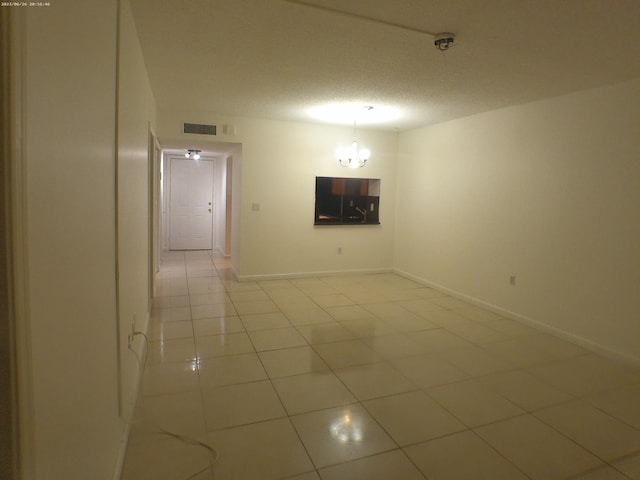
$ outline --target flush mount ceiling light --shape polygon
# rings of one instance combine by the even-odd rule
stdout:
[[[434,42],[435,47],[439,50],[443,52],[447,51],[453,45],[455,37],[454,33],[440,33],[435,35]]]
[[[366,101],[360,101],[356,102],[334,102],[316,105],[307,108],[306,113],[310,120],[337,125],[352,125],[355,111],[357,113],[355,117],[359,125],[386,125],[402,119],[403,115],[397,107],[385,105],[376,104],[374,110],[365,110]]]
[[[201,158],[200,155],[201,150],[193,149],[189,149],[185,155],[186,158],[193,158],[194,160],[198,160]]]
[[[353,141],[350,147],[344,148],[340,148],[337,153],[338,161],[341,166],[353,168],[360,168],[365,166],[371,154],[370,150],[365,148],[359,149],[356,137],[356,120],[353,121]],[[368,112],[372,110],[373,106],[367,106],[363,109]]]

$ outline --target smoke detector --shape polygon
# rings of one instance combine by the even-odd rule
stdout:
[[[455,36],[453,33],[440,33],[435,35],[434,42],[435,47],[442,52],[446,51],[453,45]]]

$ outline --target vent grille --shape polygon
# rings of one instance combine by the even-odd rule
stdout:
[[[190,123],[183,123],[183,133],[205,135],[216,135],[216,125],[210,125]]]

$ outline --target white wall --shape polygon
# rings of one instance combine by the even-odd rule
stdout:
[[[119,300],[118,304],[119,338],[121,369],[121,395],[124,417],[128,419],[133,408],[139,368],[137,358],[132,350],[128,349],[128,340],[133,324],[136,331],[145,331],[149,315],[150,289],[149,275],[150,263],[150,231],[149,180],[150,170],[149,147],[149,128],[153,129],[155,121],[155,106],[132,14],[128,0],[122,0],[120,10],[119,81],[118,96],[117,181],[118,270],[119,275],[118,290]],[[141,354],[143,346],[143,337],[135,336],[132,347]]]
[[[147,163],[148,123],[155,117],[154,105],[127,1],[121,2],[121,57],[117,59],[118,3],[107,0],[88,2],[69,0],[48,8],[35,8],[27,10],[26,95],[29,284],[35,451],[30,453],[38,480],[79,478],[112,479],[124,449],[125,419],[131,410],[138,369],[133,352],[126,350],[126,339],[134,312],[142,330],[148,314],[148,167]],[[119,342],[124,342],[121,372],[118,366],[118,312],[121,318]],[[119,60],[119,97],[116,133],[116,67]],[[119,409],[120,391],[125,402],[121,418]],[[116,266],[120,269],[117,292]]]
[[[223,119],[212,116],[199,117],[197,121],[236,125],[236,134],[232,141],[242,143],[241,155],[233,154],[233,228],[238,230],[232,236],[232,266],[242,279],[264,278],[272,276],[351,271],[367,271],[388,270],[392,268],[396,177],[395,153],[397,146],[397,134],[359,129],[358,141],[372,150],[372,156],[366,168],[355,170],[340,167],[335,159],[335,152],[338,146],[351,144],[353,128],[247,118]],[[314,226],[315,176],[335,176],[381,178],[380,226]],[[180,120],[192,117],[183,112],[159,111],[159,137],[179,139]],[[259,211],[251,210],[254,203],[261,205]],[[337,254],[337,247],[342,247],[342,255]]]
[[[51,8],[27,8],[26,57],[26,156],[28,203],[28,235],[30,318],[35,441],[34,451],[29,453],[36,463],[35,468],[37,480],[66,479],[110,479],[119,453],[123,425],[118,419],[115,277],[115,129],[116,47],[117,3],[109,0],[52,2]]]
[[[358,140],[373,152],[368,165],[361,169],[353,170],[339,166],[335,158],[335,151],[339,145],[348,145],[352,139],[352,128],[297,123],[250,120],[242,126],[246,140],[243,144],[242,211],[241,238],[243,254],[238,265],[240,276],[250,277],[263,275],[342,271],[384,270],[392,267],[395,196],[395,166],[396,134],[390,133],[359,130]],[[315,176],[335,176],[381,178],[380,225],[328,226],[314,226]],[[251,210],[254,203],[260,204],[260,211]],[[342,248],[342,255],[337,253],[338,246]]]
[[[508,311],[640,363],[640,223],[638,215],[640,200],[640,80],[620,84],[486,113],[401,134],[399,140],[398,181],[395,246],[395,265],[400,271]],[[517,286],[509,286],[509,275],[517,276]]]

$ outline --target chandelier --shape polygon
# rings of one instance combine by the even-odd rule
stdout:
[[[359,148],[356,137],[356,120],[354,120],[353,132],[353,141],[350,147],[344,147],[339,149],[337,155],[339,164],[344,167],[356,168],[360,168],[365,166],[371,154],[370,150],[363,148]],[[373,106],[367,106],[363,108],[367,111],[373,110]]]

